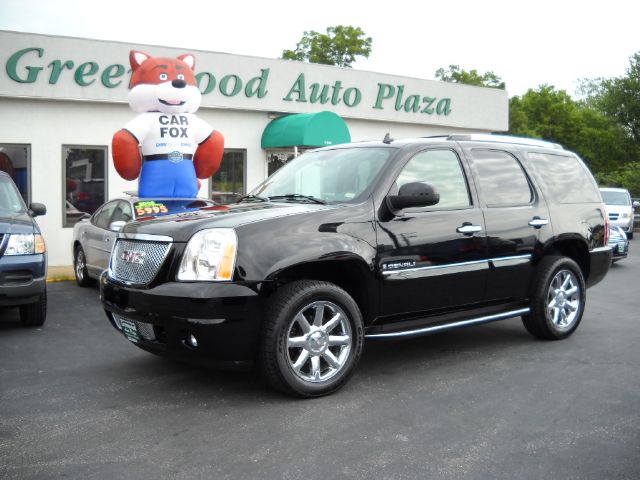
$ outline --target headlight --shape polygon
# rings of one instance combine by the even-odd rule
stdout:
[[[621,216],[621,218],[629,218],[630,214],[629,216],[629,213],[622,213]]]
[[[178,281],[224,281],[232,279],[237,249],[237,238],[234,229],[219,228],[199,231],[190,239],[184,252],[177,277]]]
[[[9,240],[4,255],[15,255],[38,254],[45,253],[46,249],[44,238],[39,234],[10,234]]]

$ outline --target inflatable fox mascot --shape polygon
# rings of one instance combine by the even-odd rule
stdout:
[[[200,105],[201,94],[197,87],[194,73],[195,59],[193,55],[181,55],[176,58],[155,58],[139,51],[131,50],[130,55],[132,74],[130,85],[129,104],[134,112],[141,113],[113,136],[112,147],[114,165],[120,176],[127,180],[134,180],[139,176],[139,197],[176,197],[191,198],[196,197],[199,186],[198,178],[204,179],[212,176],[219,167],[224,152],[224,138],[219,132],[215,131],[205,122],[194,115]]]

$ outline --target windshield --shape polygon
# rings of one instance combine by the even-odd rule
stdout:
[[[622,191],[601,191],[602,196],[605,204],[609,205],[626,206],[631,205],[630,196],[628,192]]]
[[[0,210],[15,213],[20,213],[26,211],[26,209],[23,200],[13,182],[10,178],[0,174]]]
[[[199,210],[201,208],[215,206],[215,202],[203,199],[196,198],[194,199],[166,199],[152,200],[146,199],[135,202],[134,206],[135,218],[150,216],[158,216],[178,213],[182,213]]]
[[[363,147],[316,151],[303,154],[287,163],[253,191],[252,195],[271,199],[280,197],[277,201],[312,201],[316,200],[320,203],[329,202],[348,202],[358,198],[370,185],[394,151],[393,149],[376,147],[368,148]]]

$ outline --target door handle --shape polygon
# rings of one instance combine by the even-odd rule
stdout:
[[[549,222],[549,220],[535,216],[527,223],[531,226],[537,229],[541,228],[543,226],[547,225]]]
[[[458,231],[456,232],[466,235],[472,235],[481,231],[482,227],[478,225],[474,225],[468,222],[466,222],[455,230]]]

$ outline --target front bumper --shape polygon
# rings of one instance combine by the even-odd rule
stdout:
[[[117,318],[123,318],[133,323],[138,331],[137,346],[153,353],[170,356],[195,363],[230,366],[242,366],[253,361],[257,352],[262,322],[263,298],[259,293],[261,284],[238,283],[170,282],[147,289],[134,288],[114,282],[105,271],[100,278],[100,296],[108,317],[115,329],[125,334]],[[192,346],[188,340],[193,335],[197,340],[197,347]]]
[[[3,256],[0,259],[0,306],[14,306],[32,303],[37,301],[46,288],[46,256],[43,254],[29,255]]]

